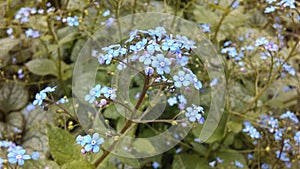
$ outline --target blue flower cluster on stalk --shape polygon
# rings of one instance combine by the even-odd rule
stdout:
[[[196,48],[194,41],[190,40],[185,36],[168,34],[166,30],[162,27],[157,27],[156,29],[144,30],[135,30],[130,33],[128,39],[124,40],[124,44],[115,44],[102,48],[101,50],[93,49],[90,56],[96,57],[100,65],[109,65],[116,62],[118,63],[117,69],[122,70],[128,68],[131,63],[138,63],[142,65],[142,73],[149,78],[153,78],[152,80],[157,83],[166,83],[168,87],[173,86],[178,89],[182,88],[189,90],[192,86],[197,90],[202,89],[202,83],[192,71],[187,66],[190,59],[191,52]],[[117,97],[114,94],[113,98],[110,94],[104,93],[103,89],[100,85],[97,85],[85,96],[85,100],[93,104],[97,98],[104,97],[113,100]],[[195,105],[194,105],[187,110],[186,117],[192,122],[199,120],[203,123],[204,119],[199,112],[204,113],[203,109],[196,112],[195,114]],[[177,103],[180,110],[184,110],[187,102],[183,95],[168,98],[169,105],[172,106]],[[104,87],[108,91],[112,92],[115,90]],[[172,70],[173,67],[177,67],[176,71]]]
[[[91,136],[92,135],[87,135],[83,136],[79,135],[76,137],[76,143],[82,146],[83,147],[81,151],[82,154],[85,154],[91,152],[96,153],[100,152],[100,145],[104,143],[104,139],[97,133],[95,133]]]
[[[35,100],[33,101],[33,105],[37,105],[41,107],[43,107],[43,105],[42,105],[44,100],[47,98],[47,93],[50,93],[55,91],[56,87],[56,86],[54,87],[46,87],[46,88],[42,90],[38,93],[35,95]]]
[[[268,139],[273,139],[278,145],[282,146],[274,149],[275,157],[281,161],[284,162],[287,168],[290,168],[292,164],[290,159],[291,155],[294,156],[299,153],[295,148],[295,146],[300,146],[300,133],[298,130],[299,119],[294,113],[289,110],[279,116],[279,118],[265,114],[260,116],[260,120],[256,121],[259,125],[259,130],[271,133],[273,136]],[[264,139],[260,133],[257,128],[253,127],[250,122],[246,121],[244,124],[245,128],[241,131],[248,133],[251,138],[256,139]],[[262,168],[268,168],[268,165],[264,163]]]
[[[0,143],[0,148],[6,150],[6,156],[4,157],[0,157],[0,168],[4,168],[4,166],[8,166],[13,165],[23,166],[26,160],[38,160],[40,156],[38,152],[35,151],[33,152],[29,155],[23,147],[15,144],[14,142],[3,140],[1,140]],[[6,165],[5,162],[7,160],[8,163]],[[6,160],[4,160],[5,158]]]
[[[107,104],[107,100],[115,100],[117,96],[116,95],[116,89],[110,87],[104,86],[100,87],[102,86],[99,84],[97,84],[94,88],[90,89],[89,94],[88,93],[85,97],[85,101],[88,101],[90,103],[94,103],[99,106],[102,107],[106,105]],[[96,104],[99,102],[95,99],[98,98],[100,98],[101,99],[99,104]]]

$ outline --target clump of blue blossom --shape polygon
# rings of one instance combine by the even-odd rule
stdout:
[[[54,87],[46,87],[46,88],[42,90],[38,93],[35,95],[35,100],[33,101],[33,105],[37,105],[41,107],[43,107],[43,105],[42,105],[44,100],[47,98],[47,93],[50,93],[55,91],[56,87],[56,86]]]
[[[29,155],[23,147],[15,144],[14,142],[3,140],[1,140],[0,143],[0,147],[1,149],[6,151],[6,156],[2,157],[0,157],[0,168],[11,167],[12,165],[15,166],[23,166],[26,160],[38,160],[40,155],[39,154],[39,153],[35,151],[33,152]]]
[[[299,146],[300,144],[300,133],[297,126],[299,122],[299,120],[297,116],[292,112],[289,110],[279,116],[279,118],[269,115],[265,115],[265,114],[260,116],[260,120],[257,121],[260,130],[268,130],[266,131],[272,134],[271,138],[267,139],[272,139],[283,148],[275,148],[274,153],[276,158],[285,163],[286,167],[290,168],[292,164],[291,165],[290,155],[296,155],[296,152],[297,153],[292,145]],[[248,133],[251,138],[256,139],[264,139],[262,135],[260,134],[256,128],[252,126],[250,122],[246,121],[244,122],[245,128],[241,131]],[[261,168],[268,168],[268,165],[264,163]],[[288,138],[287,135],[291,136],[294,140]]]
[[[97,153],[100,151],[100,145],[104,143],[104,139],[101,137],[100,137],[98,133],[94,133],[91,137],[91,135],[87,135],[83,136],[79,135],[76,137],[76,143],[82,146],[81,154],[85,154],[90,152]]]
[[[282,9],[286,8],[295,9],[296,7],[296,1],[294,0],[266,0],[266,1],[268,4],[269,5],[265,8],[264,13],[271,13],[277,10],[278,9]]]
[[[190,40],[185,36],[168,34],[166,30],[162,27],[157,27],[155,30],[135,30],[130,33],[129,37],[123,45],[117,44],[111,45],[103,48],[99,51],[98,49],[93,49],[91,53],[92,56],[97,58],[100,65],[109,65],[116,62],[119,63],[117,69],[122,70],[128,68],[130,64],[142,63],[143,75],[155,83],[167,84],[168,88],[172,87],[176,90],[182,88],[189,90],[193,87],[194,89],[199,90],[202,88],[202,84],[194,73],[187,67],[186,67],[189,61],[192,50],[196,48],[194,41]],[[200,123],[204,123],[204,118],[202,115],[204,112],[201,106],[192,105],[192,107],[185,108],[187,101],[183,95],[178,95],[174,92],[176,96],[172,96],[167,100],[170,106],[177,104],[180,110],[185,110],[185,115],[189,121],[193,122],[197,121]],[[113,102],[116,98],[115,89],[107,87],[102,87],[99,83],[85,96],[85,100],[91,103],[98,104],[100,103],[100,107],[105,106],[106,102],[102,99],[105,99]],[[176,66],[180,68],[175,71],[171,68]]]

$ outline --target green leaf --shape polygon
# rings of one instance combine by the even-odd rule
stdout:
[[[20,41],[20,39],[14,39],[6,38],[2,38],[4,39],[0,39],[0,45],[1,43],[0,48],[0,68],[4,66],[5,66],[7,61],[10,57],[7,57],[8,54],[10,50],[14,48]]]
[[[212,135],[206,140],[205,141],[206,143],[210,143],[221,140],[224,136],[226,134],[225,130],[226,132],[227,115],[228,116],[227,114],[223,114],[221,118],[220,122],[218,126]],[[201,138],[200,136],[200,140],[202,140]],[[199,135],[197,136],[196,134],[197,138]]]
[[[212,27],[216,26],[218,22],[218,19],[219,21],[217,14],[209,10],[207,10],[207,8],[203,6],[196,6],[195,10],[194,11],[195,18],[197,23],[206,23],[212,25]]]
[[[11,83],[5,83],[1,86],[0,93],[0,111],[7,113],[11,111],[18,110],[25,106],[27,104],[28,100],[28,94],[27,90],[24,89],[24,86],[18,84],[13,82],[9,82]]]
[[[246,161],[244,156],[236,151],[231,149],[225,150],[227,149],[221,149],[217,154],[218,157],[224,160],[224,162],[222,163],[218,163],[218,167],[223,168],[221,167],[229,168],[233,168],[235,160],[236,160],[243,164],[244,165],[244,169],[248,168],[247,165]]]
[[[203,158],[198,158],[200,157],[196,155],[186,154],[178,154],[174,156],[174,159],[172,165],[172,169],[203,169],[208,168],[207,165],[207,161]]]
[[[117,119],[121,116],[120,115],[117,110],[115,106],[113,105],[109,106],[109,107],[105,109],[104,114],[105,118],[108,118],[116,120]]]
[[[138,159],[134,158],[119,157],[118,158],[121,163],[126,164],[134,168],[141,168],[140,164]]]
[[[62,166],[62,169],[94,169],[95,167],[90,163],[86,160],[74,160],[72,161],[67,163]]]
[[[46,75],[52,75],[57,76],[58,70],[56,64],[53,60],[47,59],[35,59],[30,61],[25,64],[29,71],[37,75],[45,76]]]
[[[88,1],[86,0],[73,0],[69,1],[67,8],[69,10],[74,10],[78,9],[82,11],[83,11],[84,7],[88,4]]]
[[[29,17],[29,23],[33,28],[43,32],[48,30],[47,17],[48,16],[37,15],[33,15]]]
[[[242,123],[234,122],[235,121],[230,121],[230,123],[229,121],[227,125],[229,129],[235,133],[239,133],[242,129]]]
[[[36,109],[29,112],[25,109],[21,112],[23,113],[26,124],[24,131],[25,131],[23,136],[22,139],[22,146],[28,150],[36,151],[40,152],[41,158],[45,157],[45,153],[48,152],[49,148],[48,143],[48,138],[46,124],[49,124],[53,125],[55,120],[54,119],[54,115],[51,111],[47,111],[47,112],[40,109]]]
[[[76,39],[75,37],[78,33],[77,29],[76,29],[72,27],[65,27],[58,30],[58,32],[59,46],[60,46],[67,43],[72,41]]]
[[[81,50],[84,46],[86,44],[86,40],[82,39],[81,39],[77,41],[72,50],[71,56],[71,60],[73,61],[77,61],[76,60]]]
[[[24,167],[22,168],[27,169],[43,169],[48,167],[50,169],[60,169],[59,165],[53,161],[48,160],[44,160],[38,159],[40,160],[29,160],[24,163]]]
[[[80,158],[81,156],[80,151],[80,147],[76,146],[74,146],[75,140],[74,138],[69,132],[57,127],[52,127],[48,125],[47,127],[49,143],[50,151],[54,159],[59,165],[63,165],[64,164]]]

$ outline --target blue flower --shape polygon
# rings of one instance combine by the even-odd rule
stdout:
[[[146,67],[145,69],[145,73],[148,77],[149,76],[153,75],[154,71],[155,70],[151,67]]]
[[[44,98],[45,100],[47,96],[46,93],[42,92],[38,93],[35,95],[35,100],[33,101],[33,105],[37,105],[41,106],[43,102]]]
[[[290,75],[295,76],[296,74],[296,73],[295,69],[291,66],[285,63],[283,65],[283,69],[289,73]]]
[[[118,70],[123,70],[128,66],[126,65],[127,59],[124,59],[123,62],[120,62],[117,67]]]
[[[184,68],[184,70],[188,72],[190,76],[190,80],[191,84],[193,84],[196,89],[199,90],[202,88],[202,84],[201,81],[199,81],[196,75],[189,69]]]
[[[272,51],[277,51],[278,49],[277,43],[276,45],[274,42],[270,42],[266,44],[265,47],[267,50]]]
[[[24,165],[24,160],[28,160],[31,159],[30,155],[26,155],[25,153],[27,152],[23,149],[19,150],[17,150],[15,151],[9,152],[7,156],[8,158],[8,162],[12,164],[14,164],[18,163],[19,167],[20,166]]]
[[[277,1],[278,0],[266,0],[266,2],[270,4]]]
[[[239,5],[239,1],[235,1],[232,5],[232,8],[237,8]]]
[[[6,32],[9,36],[10,35],[13,33],[13,29],[11,28],[10,28],[6,30]]]
[[[153,168],[156,169],[160,167],[160,164],[156,162],[153,162],[152,165]]]
[[[289,7],[293,9],[294,8],[296,8],[295,4],[295,0],[282,0],[278,3],[276,4],[278,5],[282,5],[284,7]]]
[[[233,43],[231,41],[227,41],[225,42],[224,42],[223,46],[226,47],[230,45],[231,44]]]
[[[69,100],[65,95],[62,99],[61,97],[57,102],[57,104],[64,104],[69,102]]]
[[[244,166],[242,163],[236,160],[235,161],[235,166],[237,166],[239,168],[243,168]]]
[[[191,78],[189,74],[187,74],[183,71],[179,71],[177,75],[173,76],[174,84],[175,87],[180,88],[182,85],[186,87],[186,86],[190,85],[190,79],[191,81],[190,77]]]
[[[270,117],[268,120],[268,124],[269,124],[271,128],[269,128],[270,133],[271,132],[275,132],[273,131],[278,128],[278,119],[274,118],[275,117]]]
[[[282,139],[284,129],[280,128],[278,129],[276,129],[274,134],[274,138],[277,142],[278,141]]]
[[[282,114],[280,117],[280,119],[284,119],[288,118],[294,122],[296,125],[299,121],[297,117],[294,113],[290,111],[286,111],[286,113]]]
[[[78,135],[76,138],[76,143],[82,146],[84,146],[86,143],[84,139],[84,136]]]
[[[218,83],[218,78],[214,78],[210,83],[209,85],[212,87],[217,85]]]
[[[99,134],[98,133],[94,133],[92,137],[89,135],[84,136],[84,141],[86,142],[86,146],[85,144],[84,149],[88,152],[93,151],[91,152],[98,153],[100,151],[100,147],[99,145],[104,143],[104,139],[99,137]]]
[[[185,116],[187,117],[190,122],[195,122],[196,120],[200,120],[202,116],[203,115],[199,114],[199,112],[203,112],[203,108],[199,106],[200,107],[195,107],[196,106],[192,107],[187,107],[186,110]]]
[[[30,37],[29,38],[31,37],[32,38],[38,38],[40,35],[39,31],[30,29],[29,29],[25,31],[26,37]]]
[[[187,104],[187,101],[184,95],[179,95],[178,97],[179,103]]]
[[[166,58],[165,58],[163,54],[157,54],[153,61],[152,60],[152,65],[155,69],[156,67],[156,71],[159,75],[163,75],[165,73],[169,74],[170,72],[170,67],[168,67],[172,64],[171,63],[170,59]]]
[[[29,112],[35,109],[35,106],[32,104],[28,104],[26,107],[27,112]]]
[[[149,53],[146,51],[144,51],[143,54],[139,59],[139,61],[143,63],[148,66],[149,65],[151,64],[152,60],[153,58],[154,60],[154,56],[153,56]]]
[[[205,33],[210,33],[211,32],[210,28],[210,24],[199,24],[199,26],[203,29],[201,30]]]
[[[152,54],[156,51],[161,51],[160,47],[161,46],[154,41],[156,40],[150,40],[147,46],[147,48],[146,48],[149,53]]]
[[[222,54],[229,54],[227,55],[233,58],[237,57],[238,55],[237,51],[235,47],[226,47],[228,48],[223,48],[221,51]]]
[[[248,133],[251,138],[256,138],[256,139],[260,138],[260,134],[257,130],[257,129],[252,126],[250,122],[246,121],[244,123],[245,128],[241,131]]]
[[[107,10],[103,12],[102,16],[104,16],[105,17],[110,15],[110,10]]]
[[[4,160],[1,158],[0,159],[0,168],[2,169],[3,167]]]
[[[268,40],[264,37],[261,38],[256,40],[255,43],[256,48],[257,47],[263,45],[267,45],[268,44]]]
[[[40,156],[39,152],[32,152],[31,157],[33,160],[37,160]]]
[[[115,89],[111,88],[105,86],[105,88],[104,86],[101,90],[101,93],[107,98],[109,98],[113,100],[116,98],[116,93]]]
[[[181,43],[181,47],[184,49],[190,50],[196,48],[195,43],[194,41],[190,40],[185,36],[176,35],[176,39],[179,40],[177,41]]]
[[[96,97],[100,97],[101,93],[101,87],[99,84],[97,85],[93,88],[90,90],[89,95],[88,93],[85,97],[85,101],[89,101],[87,102],[92,103],[95,101]]]
[[[278,150],[276,152],[276,158],[280,158],[280,160],[286,162],[290,161],[289,156],[288,158],[286,152],[282,152]]]
[[[294,139],[296,143],[296,145],[300,145],[300,131],[296,132],[296,133],[294,137]]]
[[[69,26],[79,26],[78,17],[76,16],[72,17],[67,17],[67,19],[66,19]]]
[[[167,100],[167,101],[170,106],[172,106],[178,103],[177,101],[177,97],[172,97]]]
[[[129,49],[136,52],[139,51],[143,50],[144,49],[147,42],[147,39],[143,38],[145,39],[143,39],[140,41],[139,41],[134,45],[130,45]]]
[[[169,51],[175,52],[178,48],[179,47],[178,44],[179,43],[177,43],[172,39],[169,39],[165,40],[162,44],[162,50],[166,51],[171,50]]]
[[[50,92],[54,92],[56,88],[56,86],[52,87],[46,87],[45,89],[41,90],[41,92],[45,92],[46,93]]]
[[[276,10],[275,6],[270,6],[266,8],[265,7],[264,13],[271,13],[275,11]]]
[[[180,49],[177,49],[176,54],[175,52],[176,56],[176,64],[183,67],[184,66],[188,64],[188,62],[189,58],[186,56],[182,55],[182,53]]]
[[[157,37],[158,40],[161,40],[162,36],[165,35],[166,35],[166,30],[162,27],[158,27],[154,30],[148,30],[148,34],[153,37]]]
[[[271,169],[268,164],[264,163],[261,165],[261,168],[264,169]]]
[[[213,169],[215,167],[216,163],[215,159],[214,161],[209,162],[209,167],[210,165]]]

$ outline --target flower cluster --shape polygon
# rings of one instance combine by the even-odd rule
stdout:
[[[25,160],[31,160],[29,159],[36,160],[39,158],[39,153],[37,152],[33,152],[29,155],[27,154],[25,149],[21,146],[17,145],[13,142],[9,141],[2,141],[4,140],[0,141],[0,148],[4,148],[5,149],[7,153],[6,157],[4,157],[0,158],[0,168],[2,168],[7,165],[4,163],[6,163],[4,159],[7,159],[8,163],[14,165],[16,164],[20,166],[23,166],[25,162]]]
[[[79,26],[78,16],[74,16],[72,17],[70,16],[68,17],[64,20],[62,21],[66,21],[69,27],[70,26]]]
[[[99,84],[98,84],[88,92],[90,93],[85,96],[85,101],[88,101],[90,103],[94,103],[99,106],[102,107],[106,105],[107,104],[107,100],[105,99],[115,100],[117,96],[116,95],[116,89],[110,87],[104,86],[100,87],[102,86]],[[101,99],[99,104],[97,100],[96,102],[96,98],[101,98]]]
[[[201,115],[204,114],[204,110],[203,107],[199,106],[197,106],[193,104],[192,107],[187,107],[185,112],[185,116],[187,117],[190,122],[195,122],[197,120],[200,124],[204,123],[204,117]]]
[[[141,65],[141,71],[146,77],[150,78],[153,83],[160,83],[165,84],[169,88],[173,87],[175,89],[183,88],[189,91],[192,87],[199,91],[202,87],[202,83],[192,71],[187,66],[190,59],[191,51],[196,48],[194,41],[190,40],[185,36],[168,34],[166,30],[162,27],[157,27],[155,30],[135,30],[130,33],[129,38],[125,40],[123,45],[117,44],[102,48],[102,51],[94,49],[91,53],[91,57],[96,57],[101,65],[110,65],[113,60],[120,64],[116,67],[120,70],[128,68],[131,63]],[[185,115],[189,121],[194,122],[197,120],[199,123],[203,123],[204,119],[202,115],[204,112],[202,107],[193,105],[185,109],[187,101],[184,95],[176,95],[167,99],[170,106],[177,104],[180,110],[185,110]],[[114,89],[97,85],[85,96],[85,100],[93,104],[98,97],[105,96],[101,99],[107,98],[114,100],[116,97]],[[176,71],[171,68],[176,67]]]
[[[86,135],[84,136],[78,135],[76,139],[76,143],[82,146],[83,147],[81,151],[82,154],[89,153],[89,152],[98,153],[100,150],[100,145],[104,143],[104,139],[101,137],[100,137],[98,133],[94,133],[91,137],[91,135]]]
[[[257,131],[257,129],[252,126],[250,122],[246,121],[244,123],[245,128],[241,131],[248,133],[251,138],[257,139],[261,137],[260,133]]]
[[[266,0],[267,4],[268,2],[268,7],[265,8],[264,13],[271,13],[275,11],[277,9],[281,9],[288,8],[292,9],[296,8],[296,1],[294,0],[279,0],[281,1],[277,0]]]
[[[253,44],[252,44],[238,48],[237,49],[236,44],[231,41],[225,41],[221,50],[221,53],[225,55],[234,60],[234,62],[240,66],[240,67],[244,67],[245,66],[244,62],[244,58],[245,54],[249,54],[250,52],[255,53],[253,52],[257,50],[262,51],[260,54],[261,59],[265,60],[269,58],[273,58],[273,66],[275,67],[279,67],[282,63],[283,70],[293,76],[295,76],[296,72],[294,68],[286,63],[283,63],[283,59],[275,57],[283,46],[282,37],[281,33],[280,35],[281,28],[279,24],[274,24],[273,27],[277,30],[278,34],[278,38],[281,39],[278,45],[274,42],[269,40],[265,37],[261,37],[256,39]],[[244,40],[244,37],[239,37],[239,40],[242,41]],[[250,35],[246,33],[245,38],[249,38]],[[282,73],[282,77],[286,74]]]
[[[54,92],[56,88],[56,86],[54,87],[46,87],[46,88],[42,90],[38,93],[35,95],[35,100],[33,101],[33,105],[37,105],[43,107],[42,105],[44,100],[47,98],[47,93]]]
[[[177,95],[179,96],[170,97],[167,101],[170,106],[175,106],[173,105],[178,104],[178,108],[181,110],[184,110],[185,108],[186,103],[187,105],[187,101],[184,95]]]
[[[267,115],[262,115],[260,116],[260,120],[257,121],[260,127],[260,130],[264,130],[267,129],[267,132],[271,133],[273,135],[271,139],[272,139],[276,142],[282,144],[282,148],[276,148],[274,149],[275,155],[275,157],[285,163],[286,167],[290,168],[291,164],[292,166],[290,159],[290,155],[294,155],[298,154],[293,145],[298,146],[300,146],[300,133],[297,128],[296,126],[297,126],[299,122],[298,118],[294,113],[290,111],[286,111],[286,112],[282,114],[277,118],[273,116]],[[251,138],[258,139],[264,139],[258,130],[251,125],[248,121],[244,122],[245,127],[242,132],[247,132],[250,136]],[[264,163],[264,167],[261,168],[267,168],[268,165]]]

